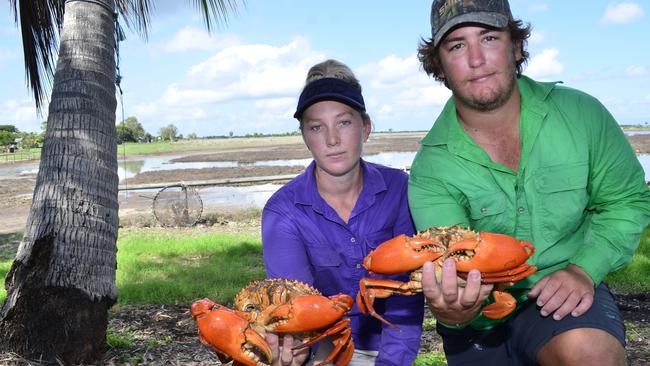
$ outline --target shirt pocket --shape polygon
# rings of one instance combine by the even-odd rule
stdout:
[[[578,162],[577,163],[558,165],[540,168],[534,176],[536,189],[539,195],[538,200],[539,211],[537,216],[537,220],[542,229],[542,235],[551,243],[555,243],[563,237],[577,230],[584,218],[584,213],[589,197],[586,187],[588,182],[588,162]]]
[[[312,267],[314,282],[313,284],[323,295],[328,296],[341,292],[343,289],[341,281],[343,275],[341,265],[342,262],[339,253],[330,246],[312,242],[306,242],[307,251]]]
[[[310,258],[311,264],[315,267],[325,267],[340,266],[341,262],[340,255],[332,248],[330,246],[319,243],[307,242],[306,245],[307,251]]]
[[[480,230],[478,229],[489,227],[490,231],[499,232],[507,229],[506,224],[506,217],[507,199],[505,194],[501,191],[493,191],[489,192],[483,192],[479,195],[468,197],[470,219],[471,221],[471,229]]]
[[[364,255],[364,257],[372,250],[376,249],[379,245],[388,240],[394,237],[393,230],[392,228],[385,228],[380,230],[379,230],[366,235],[366,249]]]

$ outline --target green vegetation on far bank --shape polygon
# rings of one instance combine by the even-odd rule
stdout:
[[[181,140],[172,142],[168,141],[145,143],[125,143],[117,146],[118,158],[121,159],[124,153],[128,156],[133,155],[142,155],[168,153],[176,153],[194,151],[219,151],[253,147],[258,147],[274,145],[302,144],[300,135],[290,135],[288,136],[260,137],[245,137],[225,138],[205,139]]]

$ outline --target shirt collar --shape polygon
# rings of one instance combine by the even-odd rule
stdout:
[[[464,144],[469,137],[463,130],[458,120],[453,95],[448,100],[439,116],[430,130],[421,142],[424,145],[432,146],[441,145],[448,145],[451,151],[458,144]],[[548,108],[544,102],[548,97],[552,91],[560,81],[554,82],[537,82],[523,75],[517,79],[519,91],[521,96],[522,110],[526,110],[542,116],[546,115]]]
[[[375,195],[386,190],[387,186],[383,176],[375,164],[366,162],[362,158],[360,162],[363,173],[363,186],[362,191],[358,199],[353,213],[364,209],[375,203]],[[294,201],[295,204],[306,205],[312,206],[316,211],[323,212],[323,207],[326,203],[319,194],[317,187],[315,174],[316,162],[312,161],[306,169],[302,180],[297,188]]]

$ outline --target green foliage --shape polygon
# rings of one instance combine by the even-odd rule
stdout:
[[[444,353],[440,352],[431,352],[418,355],[412,366],[438,366],[447,365],[446,357],[445,357]]]
[[[160,129],[159,134],[160,138],[164,141],[174,141],[178,140],[178,130],[176,126],[172,124],[169,124],[169,125]]]
[[[143,127],[139,122],[136,117],[131,116],[119,123],[116,127],[118,143],[131,142],[137,142],[146,140],[146,133]]]
[[[5,146],[12,145],[15,141],[16,134],[15,133],[3,130],[0,130],[0,147]]]
[[[20,131],[13,125],[0,125],[0,131],[4,131],[13,133],[17,133]]]
[[[116,126],[116,131],[118,144],[121,144],[125,142],[137,142],[137,141],[133,134],[131,130],[128,129],[125,125],[121,123]]]
[[[133,346],[134,342],[134,337],[132,332],[128,330],[122,331],[118,331],[113,329],[109,327],[107,330],[107,346],[113,348],[128,348]]]
[[[436,328],[436,319],[432,317],[430,318],[425,318],[423,324],[423,330],[428,331],[435,330]]]

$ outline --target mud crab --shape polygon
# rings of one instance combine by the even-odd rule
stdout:
[[[492,319],[502,318],[512,312],[516,306],[516,300],[508,293],[503,291],[505,287],[536,272],[536,268],[525,262],[534,252],[535,248],[530,242],[519,240],[511,236],[487,232],[476,232],[456,226],[449,227],[434,227],[418,232],[416,236],[410,237],[403,235],[385,241],[365,257],[363,265],[371,273],[390,275],[410,272],[409,282],[402,282],[388,279],[372,278],[363,278],[360,282],[360,290],[357,296],[357,304],[362,312],[370,314],[389,325],[394,326],[374,311],[373,302],[375,298],[385,298],[394,294],[413,295],[422,291],[421,279],[422,267],[426,261],[434,261],[438,272],[446,258],[453,258],[456,262],[456,268],[459,276],[463,281],[472,268],[481,271],[482,282],[496,284],[492,294],[495,301],[482,309],[482,315]]]
[[[234,360],[233,366],[246,365],[253,366],[271,364],[272,352],[265,340],[266,331],[281,334],[291,334],[302,342],[298,349],[310,346],[329,336],[334,344],[333,350],[320,365],[330,362],[343,366],[348,364],[354,351],[349,319],[343,316],[352,309],[353,300],[350,296],[342,294],[326,297],[313,287],[298,281],[277,278],[250,282],[236,296],[233,310],[205,298],[194,302],[191,307],[192,316],[196,319],[201,342],[215,349],[222,363]]]

